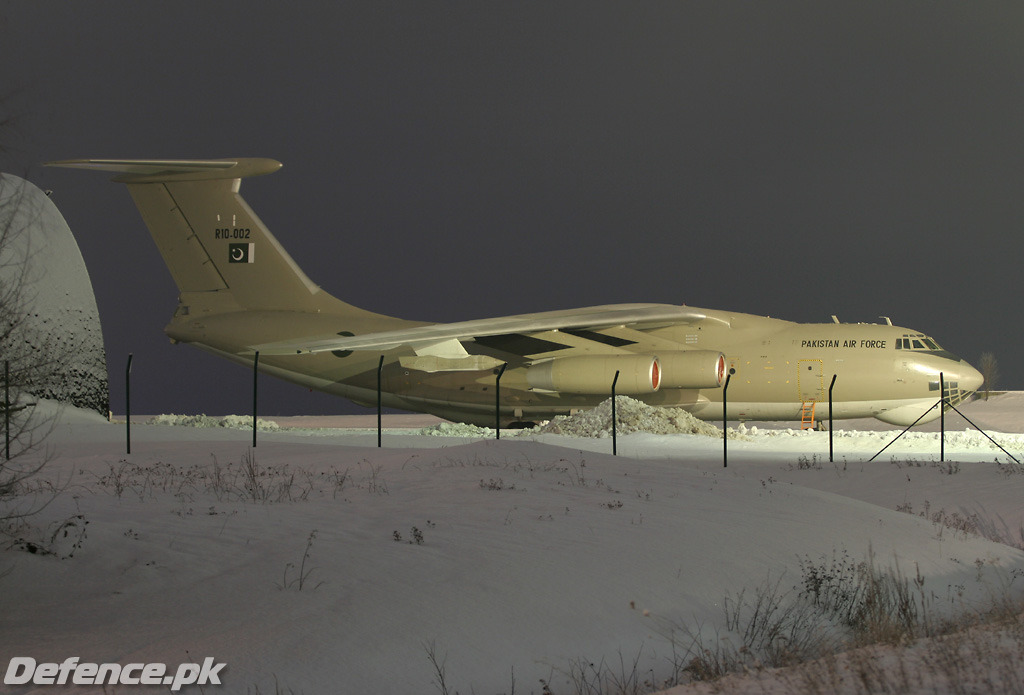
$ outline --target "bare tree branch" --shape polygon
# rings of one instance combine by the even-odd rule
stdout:
[[[984,393],[984,398],[986,401],[998,381],[1000,374],[995,356],[990,352],[985,352],[980,356],[979,363],[979,370],[983,377],[983,383],[980,390]]]

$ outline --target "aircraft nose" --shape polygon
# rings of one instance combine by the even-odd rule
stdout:
[[[980,388],[984,380],[983,375],[975,368],[965,361],[961,360],[959,368],[959,380],[960,388],[965,391],[974,392]]]

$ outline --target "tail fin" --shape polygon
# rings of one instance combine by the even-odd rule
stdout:
[[[349,309],[359,312],[324,292],[304,274],[239,194],[241,178],[271,173],[282,167],[278,161],[257,158],[222,160],[69,160],[49,163],[48,165],[116,172],[114,180],[126,184],[181,293],[180,303],[214,312],[234,309],[311,311]]]

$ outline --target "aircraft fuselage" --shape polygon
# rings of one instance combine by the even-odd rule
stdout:
[[[621,327],[604,328],[599,334],[629,345],[602,345],[603,350],[654,355],[682,350],[716,350],[724,353],[728,374],[728,416],[730,420],[798,420],[809,406],[817,420],[827,419],[830,385],[835,419],[874,417],[900,426],[937,419],[940,374],[950,401],[956,404],[980,386],[981,376],[974,368],[950,353],[926,346],[935,343],[918,331],[888,324],[806,324],[734,312],[696,309],[712,319],[689,325],[678,324],[642,331]],[[261,368],[281,378],[369,405],[376,403],[377,367],[380,354],[386,356],[382,377],[383,402],[386,406],[432,413],[450,419],[492,426],[494,422],[496,369],[429,372],[403,367],[401,357],[416,357],[410,348],[382,352],[346,351],[261,356]],[[244,347],[279,340],[285,332],[296,336],[335,333],[363,333],[358,321],[319,315],[245,312],[171,323],[166,330],[174,340],[192,344],[244,364],[251,364]],[[606,391],[590,394],[565,394],[532,388],[526,375],[532,363],[587,349],[588,338],[556,330],[531,334],[531,340],[545,341],[552,350],[525,358],[502,351],[503,345],[464,343],[469,353],[490,356],[509,364],[501,379],[502,423],[534,422],[596,406],[611,395],[611,378]],[[651,405],[683,408],[704,420],[722,419],[723,387],[713,388],[660,388],[652,393],[629,394]]]

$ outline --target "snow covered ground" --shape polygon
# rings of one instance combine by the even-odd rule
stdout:
[[[208,656],[225,663],[222,686],[205,686],[205,693],[545,693],[572,693],[635,671],[641,681],[669,685],[694,655],[685,653],[697,637],[704,646],[741,639],[726,626],[726,602],[774,584],[794,598],[805,585],[808,568],[866,561],[924,581],[916,590],[936,615],[986,609],[994,596],[1024,596],[1024,470],[953,414],[947,417],[946,462],[940,462],[937,433],[911,432],[871,463],[866,462],[897,433],[871,420],[835,432],[835,464],[828,461],[828,432],[742,426],[723,469],[722,439],[693,434],[620,434],[615,458],[608,438],[503,432],[502,439],[419,434],[430,418],[400,415],[377,449],[375,418],[276,418],[279,429],[260,432],[256,449],[247,429],[132,424],[132,454],[125,454],[124,426],[81,411],[65,411],[48,441],[51,459],[39,477],[62,491],[0,553],[0,654],[58,663],[73,655],[90,662],[200,662]],[[963,411],[1019,459],[1024,461],[1024,393],[1012,393],[963,406]],[[167,687],[17,685],[5,693],[166,692]],[[750,681],[730,681],[729,691],[771,692],[764,671]]]

